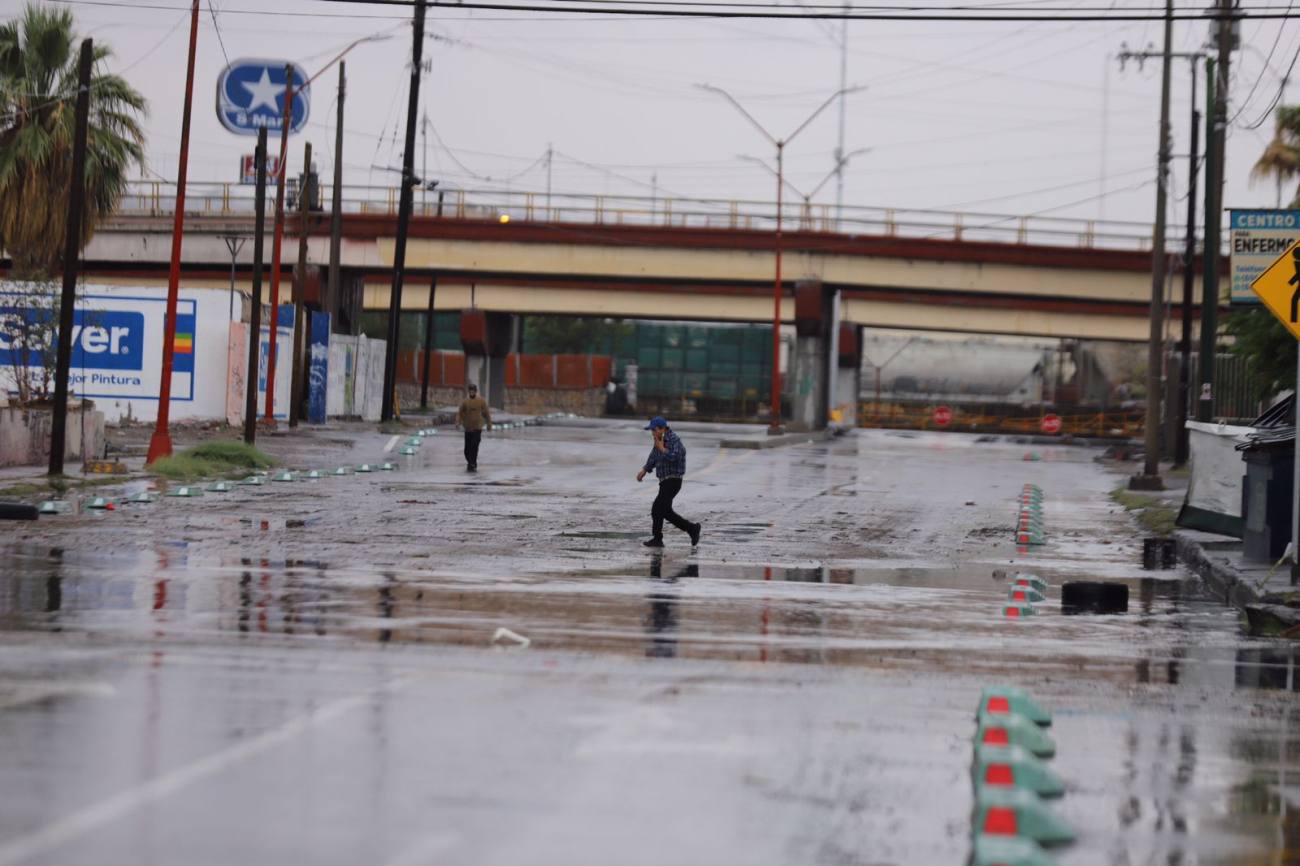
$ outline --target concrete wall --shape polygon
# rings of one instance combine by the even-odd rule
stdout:
[[[348,336],[335,334],[330,337],[326,407],[327,414],[332,417],[358,417],[370,421],[378,421],[381,415],[386,342],[361,336]],[[418,391],[413,405],[418,405]],[[408,405],[403,396],[401,405]]]
[[[50,410],[35,410],[7,407],[0,409],[0,466],[38,466],[48,463],[52,417]],[[70,410],[68,414],[65,459],[69,461],[82,461],[88,457],[95,458],[103,453],[105,439],[104,432],[105,420],[103,412],[96,410]]]

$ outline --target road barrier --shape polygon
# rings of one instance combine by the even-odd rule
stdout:
[[[1095,438],[1106,439],[1140,439],[1144,434],[1144,417],[1141,413],[1112,411],[1088,412],[1055,412],[1025,416],[1011,415],[975,408],[950,407],[947,424],[938,424],[935,420],[935,406],[931,404],[901,404],[863,401],[858,408],[858,426],[924,430],[938,430],[988,434]],[[1043,422],[1051,413],[1059,419],[1058,433],[1043,434]]]
[[[1065,782],[1042,761],[1055,755],[1055,743],[1042,729],[1051,725],[1052,715],[1026,692],[1013,686],[995,685],[984,688],[976,713],[976,729],[971,768],[974,803],[972,818],[971,866],[1043,866],[1052,862],[1042,847],[1074,842],[1074,830],[1042,801],[1062,797],[1066,792]]]

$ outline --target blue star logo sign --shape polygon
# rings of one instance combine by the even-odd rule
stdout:
[[[282,128],[286,85],[286,65],[291,66],[294,85],[293,104],[290,119],[290,132],[299,132],[307,122],[310,104],[310,87],[304,87],[307,77],[304,71],[296,65],[277,60],[245,59],[233,62],[223,70],[217,81],[217,117],[227,130],[239,135],[256,135],[260,128],[267,127],[271,133]]]

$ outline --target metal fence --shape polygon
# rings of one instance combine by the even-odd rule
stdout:
[[[415,192],[414,213],[417,217],[446,217],[506,221],[773,231],[776,220],[776,203],[761,200],[599,195],[463,189]],[[833,205],[795,201],[782,204],[781,216],[784,229],[834,234],[953,240],[1093,249],[1150,250],[1151,224],[1131,221],[1102,221],[1044,216],[877,207],[846,206],[838,211]],[[190,181],[186,187],[186,213],[196,216],[250,216],[254,210],[253,187],[235,183]],[[159,180],[132,181],[116,212],[123,217],[163,216],[174,212],[176,183]],[[399,203],[399,187],[344,185],[341,198],[343,213],[396,215]],[[333,196],[327,185],[320,190],[320,202],[328,210]],[[1169,239],[1170,250],[1181,248],[1183,241],[1175,236]]]

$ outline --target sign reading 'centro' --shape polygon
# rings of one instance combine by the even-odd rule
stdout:
[[[281,129],[284,121],[283,106],[287,81],[286,65],[291,66],[294,84],[293,104],[290,119],[290,132],[299,132],[305,125],[309,116],[310,94],[306,73],[299,67],[280,60],[244,59],[233,62],[223,70],[217,81],[217,116],[227,130],[240,135],[256,135],[260,128],[266,127],[273,131]]]
[[[1230,300],[1234,304],[1258,304],[1259,300],[1250,286],[1278,257],[1300,238],[1300,210],[1230,210],[1231,243],[1231,267],[1232,279]]]

